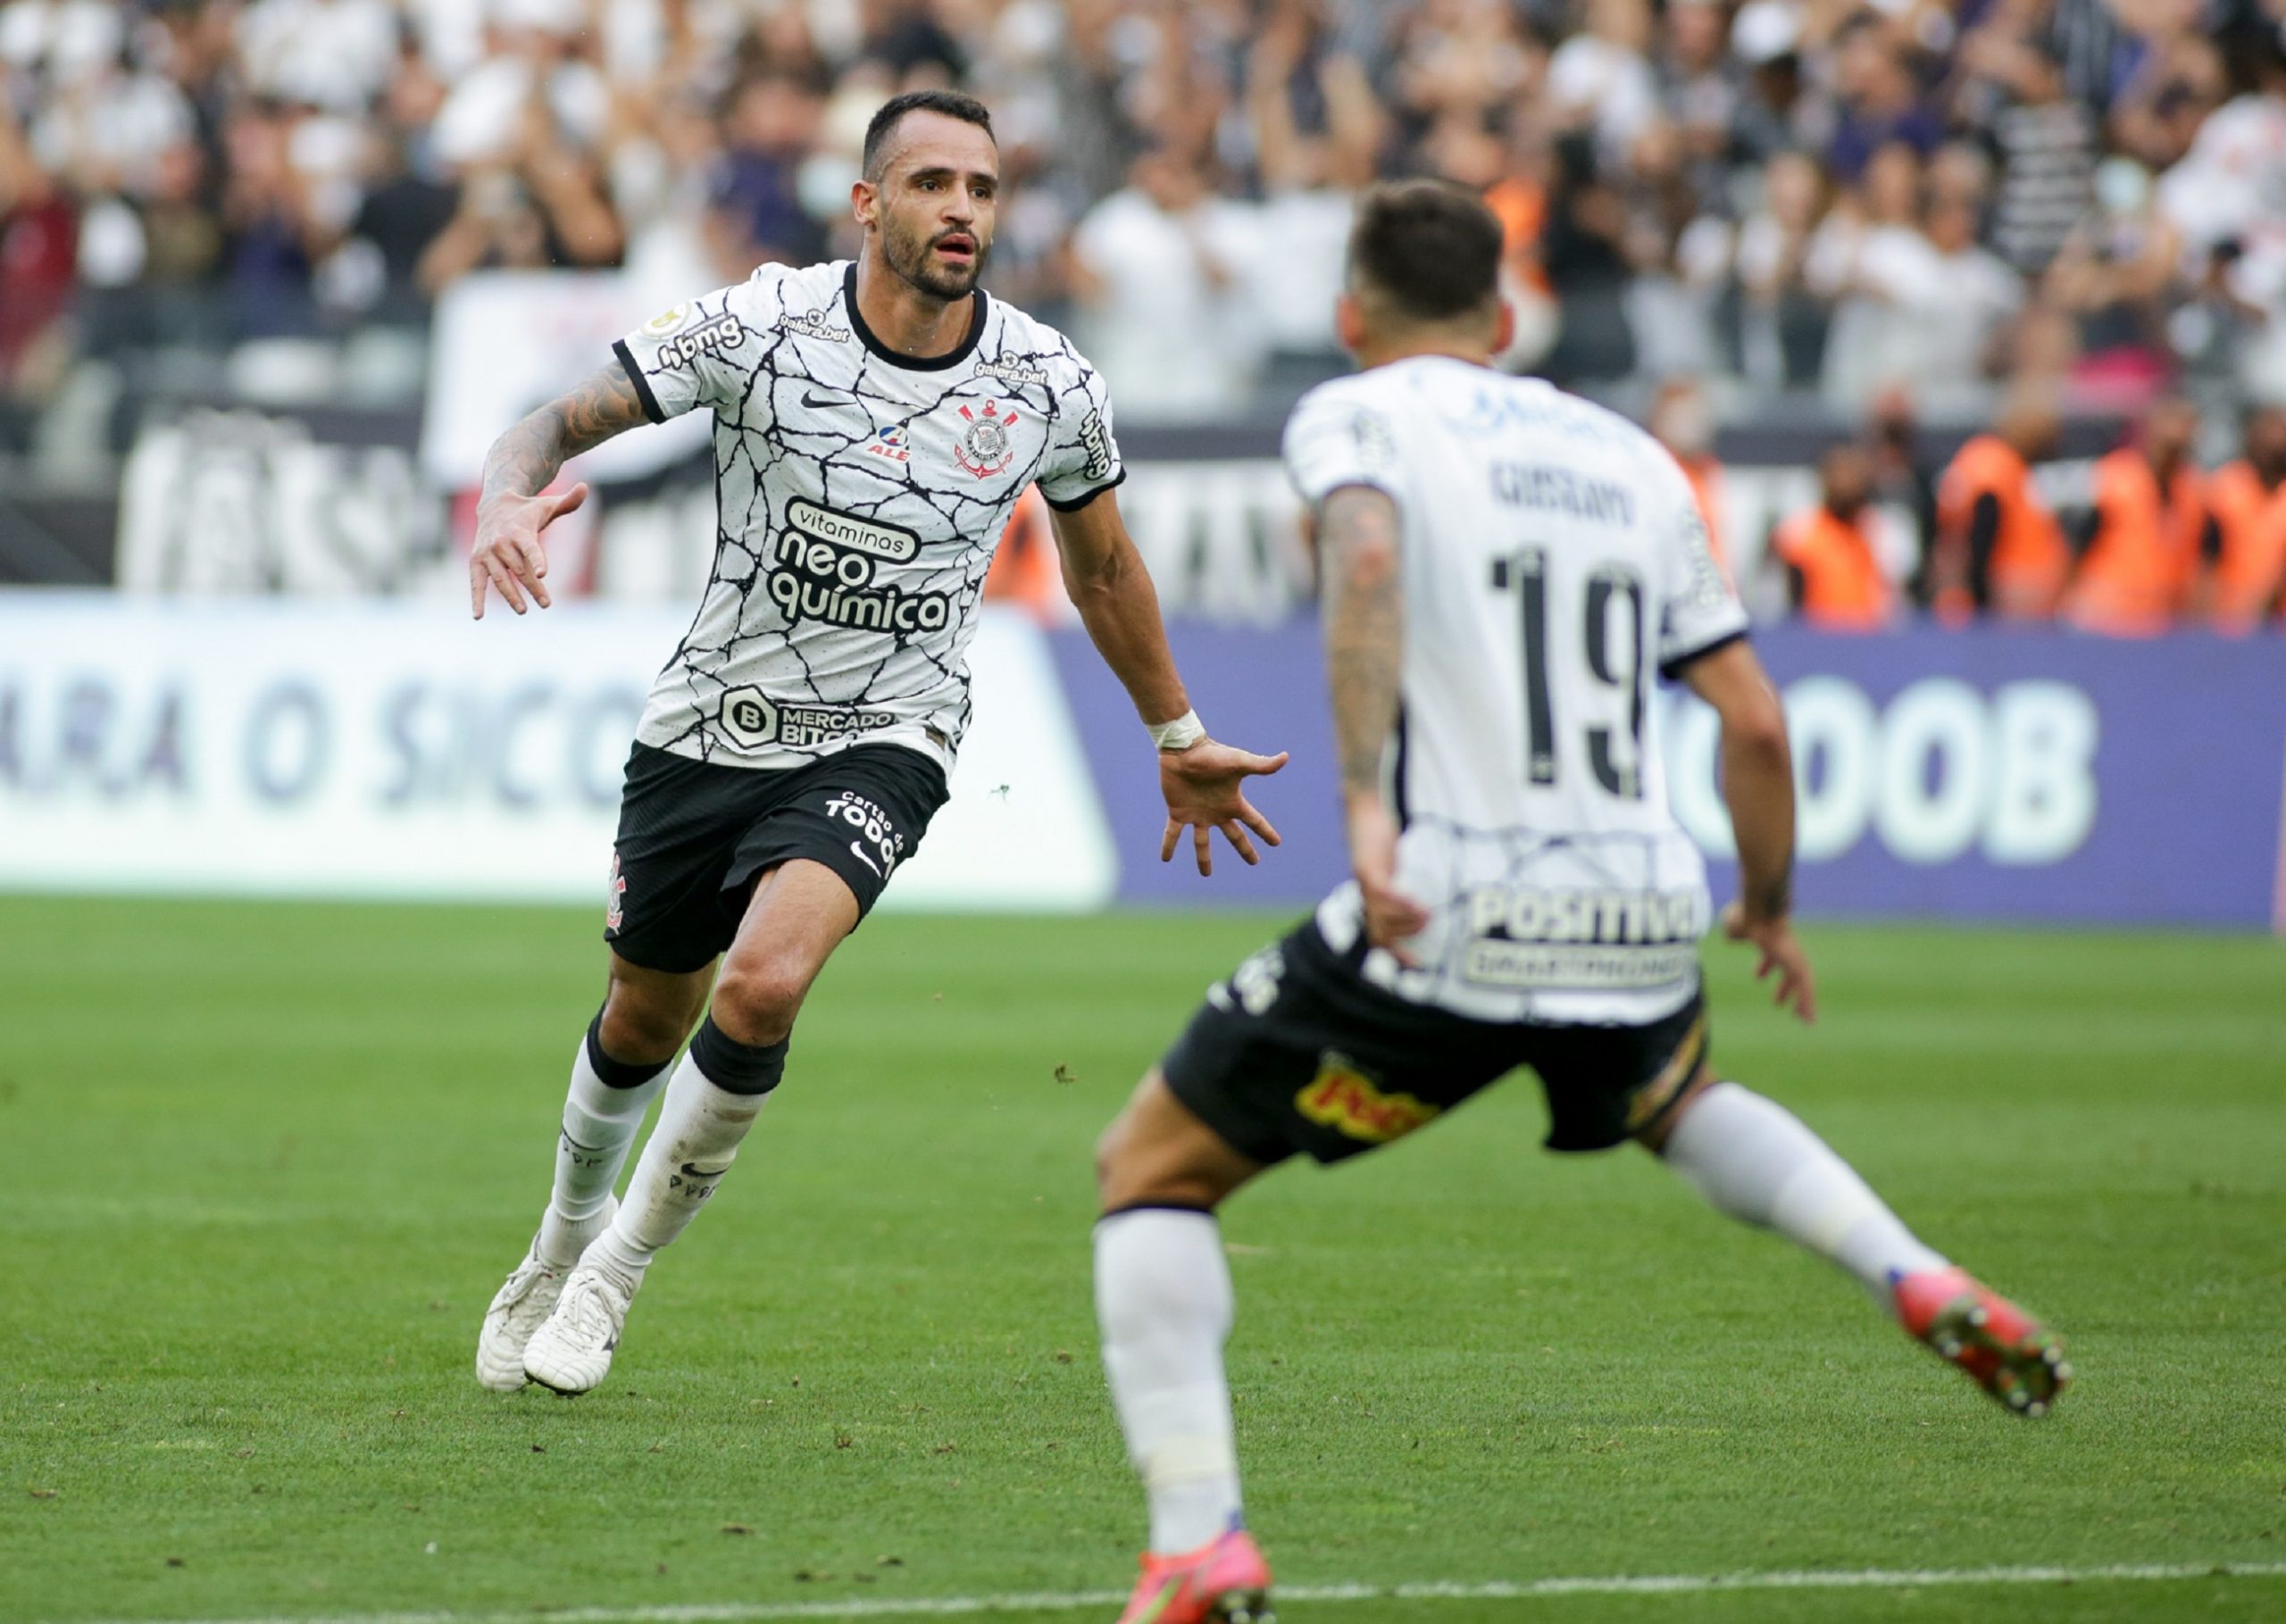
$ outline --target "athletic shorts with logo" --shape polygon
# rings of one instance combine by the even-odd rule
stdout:
[[[1366,981],[1359,972],[1365,946],[1338,955],[1311,920],[1247,960],[1227,981],[1217,985],[1161,1064],[1172,1092],[1235,1150],[1258,1162],[1274,1163],[1300,1152],[1328,1163],[1383,1145],[1428,1123],[1519,1067],[1531,1067],[1540,1079],[1552,1119],[1546,1146],[1566,1152],[1606,1149],[1658,1124],[1708,1053],[1704,995],[1697,991],[1676,1012],[1645,1026],[1604,1026],[1481,1022],[1407,1002]]]
[[[703,969],[730,945],[759,874],[794,858],[824,864],[848,885],[863,914],[869,912],[897,866],[911,857],[948,792],[941,767],[917,751],[889,744],[854,745],[796,769],[765,770],[706,762],[637,743],[628,762],[604,937],[621,957],[643,968],[680,973]]]

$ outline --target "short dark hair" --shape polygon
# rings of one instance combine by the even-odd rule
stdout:
[[[1504,235],[1498,221],[1473,190],[1435,179],[1378,183],[1363,194],[1349,243],[1348,258],[1351,279],[1386,301],[1396,314],[1418,321],[1442,322],[1475,313],[1497,298]]]
[[[897,124],[908,114],[919,112],[936,112],[980,127],[997,142],[989,112],[982,102],[963,92],[938,87],[903,92],[883,104],[870,121],[863,145],[862,173],[868,183],[880,181],[886,146]]]

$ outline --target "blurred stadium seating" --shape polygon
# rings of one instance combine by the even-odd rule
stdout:
[[[2035,482],[2084,546],[2094,461],[2156,398],[2188,393],[2205,411],[2192,451],[2208,467],[2235,454],[2248,403],[2286,396],[2286,101],[2275,4],[2211,0],[5,0],[0,4],[0,580],[405,592],[448,577],[454,500],[486,437],[601,350],[597,340],[759,260],[848,253],[847,190],[865,118],[892,91],[958,83],[994,105],[1014,188],[990,286],[1069,327],[1113,379],[1131,458],[1185,467],[1167,531],[1205,530],[1204,578],[1175,601],[1222,619],[1272,619],[1308,581],[1272,475],[1274,424],[1291,398],[1340,365],[1329,315],[1350,196],[1374,174],[1438,173],[1484,190],[1510,228],[1512,296],[1523,316],[1512,364],[1651,414],[1711,496],[1741,588],[1765,617],[1803,595],[1765,545],[1781,523],[1817,502],[1807,468],[1837,441],[1865,438],[1877,465],[1867,532],[1900,607],[1926,604],[1941,469],[2001,392],[2039,390],[2065,429]],[[654,450],[568,543],[573,574],[611,596],[680,596],[704,569],[696,446]],[[2248,539],[2186,570],[2174,606],[2208,619],[2228,598],[2236,624],[2275,610],[2283,466],[2259,466],[2230,508]]]

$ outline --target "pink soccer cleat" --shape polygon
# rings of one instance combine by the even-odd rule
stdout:
[[[1898,1315],[1906,1330],[1958,1368],[2014,1413],[2036,1418],[2046,1414],[2073,1374],[2059,1339],[2022,1310],[1956,1267],[1904,1275],[1893,1288]]]
[[[1118,1624],[1275,1624],[1268,1602],[1272,1575],[1252,1537],[1241,1528],[1236,1528],[1190,1553],[1169,1556],[1144,1555],[1138,1585]]]

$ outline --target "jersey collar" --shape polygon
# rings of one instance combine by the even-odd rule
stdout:
[[[913,357],[900,354],[880,342],[859,311],[856,280],[858,265],[854,259],[847,263],[842,289],[852,330],[869,352],[887,363],[907,371],[928,371],[947,370],[967,360],[980,342],[987,322],[989,296],[980,286],[974,289],[972,321],[965,337],[955,349],[938,356]]]

